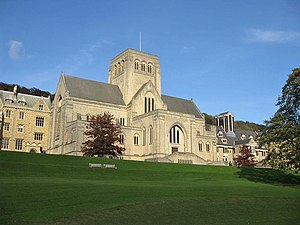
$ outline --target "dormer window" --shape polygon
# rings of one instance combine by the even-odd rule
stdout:
[[[227,144],[227,139],[222,139],[222,143],[225,144]]]
[[[18,101],[18,105],[19,104],[24,106],[25,105],[27,105],[27,103],[24,97],[23,97]]]
[[[40,104],[38,108],[39,111],[44,111],[44,105],[42,104]]]
[[[12,104],[13,103],[13,99],[11,95],[9,95],[5,100],[6,103]]]
[[[218,133],[218,137],[223,137],[223,134],[220,130]]]
[[[242,140],[245,140],[246,139],[246,135],[244,134],[242,134],[241,137]]]

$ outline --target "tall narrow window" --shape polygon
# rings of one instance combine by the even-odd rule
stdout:
[[[138,70],[139,68],[139,62],[137,61],[135,61],[135,70]]]
[[[120,144],[124,144],[124,134],[120,134],[119,139],[120,137]]]
[[[146,144],[146,129],[144,126],[143,131],[143,143],[142,143],[144,147]]]
[[[144,103],[145,113],[147,113],[147,97],[145,97],[145,103],[144,101],[145,105]]]
[[[152,99],[148,98],[148,110],[146,111],[150,112],[150,111],[151,107],[150,109],[151,105],[151,100]]]
[[[9,131],[10,125],[10,123],[4,123],[3,129],[5,130],[3,131]]]
[[[152,98],[152,111],[154,111],[154,98]]]
[[[9,139],[5,138],[3,138],[2,141],[2,149],[8,149],[9,147]]]
[[[145,72],[146,69],[144,68],[146,68],[145,63],[142,63],[141,66],[141,70]]]
[[[26,113],[22,111],[20,112],[19,113],[19,119],[22,120],[24,119],[25,114]]]
[[[6,110],[6,118],[10,118],[11,114],[11,110]]]
[[[210,144],[208,143],[206,143],[206,151],[209,152],[210,150]]]
[[[199,151],[202,152],[203,151],[202,142],[199,142],[198,145]]]
[[[149,143],[151,146],[153,139],[152,141],[153,137],[153,129],[151,125],[149,128]]]
[[[134,145],[138,145],[139,143],[139,138],[137,134],[135,134],[134,137]]]
[[[148,67],[148,73],[152,73],[152,65],[149,64]]]

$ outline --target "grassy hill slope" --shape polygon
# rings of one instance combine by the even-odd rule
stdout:
[[[286,174],[270,169],[246,169],[241,170],[233,167],[225,167],[167,164],[115,160],[109,159],[90,158],[5,152],[0,152],[0,224],[131,224],[241,224],[300,224],[300,177]],[[88,162],[117,164],[118,169],[88,168]]]

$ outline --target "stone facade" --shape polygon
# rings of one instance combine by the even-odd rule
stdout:
[[[82,155],[81,148],[86,138],[84,134],[90,116],[107,112],[115,116],[115,122],[121,126],[123,140],[121,144],[126,150],[122,158],[130,160],[138,160],[194,164],[205,164],[224,165],[233,164],[234,159],[244,145],[248,146],[255,156],[256,161],[262,161],[269,151],[265,148],[259,147],[256,132],[234,129],[234,115],[230,112],[222,113],[216,116],[217,126],[205,124],[205,118],[193,101],[164,95],[161,91],[161,79],[159,58],[154,55],[130,49],[129,48],[111,60],[108,75],[108,84],[61,74],[54,100],[51,105],[50,98],[46,98],[18,93],[16,87],[14,92],[0,91],[0,115],[2,150],[9,150],[29,152],[45,152],[49,154]]]
[[[216,160],[216,126],[206,125],[204,116],[199,110],[192,100],[183,99],[162,95],[161,90],[160,66],[158,57],[153,55],[130,49],[128,49],[112,59],[109,71],[108,84],[78,78],[62,74],[60,79],[52,106],[51,113],[50,140],[48,153],[61,154],[82,155],[81,146],[85,139],[83,133],[88,123],[87,119],[91,115],[109,112],[116,118],[116,123],[120,124],[124,140],[122,144],[126,149],[122,158],[132,160],[165,161],[173,162],[205,164]]]
[[[17,87],[15,87],[14,92],[4,91],[0,91],[0,111],[1,117],[0,121],[1,125],[1,137],[2,141],[1,150],[6,150],[24,152],[44,152],[48,147],[49,128],[50,120],[50,105],[51,107],[50,97],[47,98],[19,93],[17,91]]]

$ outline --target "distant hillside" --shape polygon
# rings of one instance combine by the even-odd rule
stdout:
[[[252,122],[244,121],[235,121],[234,128],[237,129],[247,130],[254,131],[258,131],[256,132],[262,131],[262,130],[264,127],[264,125],[258,124]],[[210,115],[206,113],[204,113],[205,117],[205,121],[207,124],[216,125],[217,125],[216,122],[215,116]]]
[[[0,83],[0,90],[9,91],[11,91],[12,93],[14,86],[18,85],[18,92],[20,93],[32,95],[47,97],[50,96],[51,100],[52,101],[54,97],[54,94],[49,93],[51,92],[41,90],[36,88],[27,88],[23,86],[21,86],[17,84],[9,84],[1,82]]]

